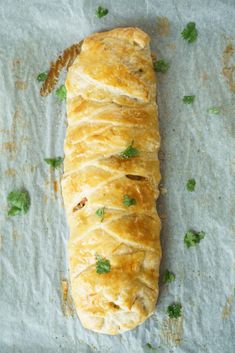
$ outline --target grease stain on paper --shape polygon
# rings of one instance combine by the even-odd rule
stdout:
[[[15,80],[15,87],[19,90],[26,90],[28,87],[28,83],[25,81],[21,80],[17,80],[16,82]]]
[[[177,346],[181,344],[183,335],[183,317],[179,317],[178,319],[172,319],[168,318],[165,320],[163,322],[160,335],[163,341],[167,344]]]
[[[159,16],[157,18],[157,34],[163,37],[164,36],[168,36],[170,32],[170,26],[169,19],[167,17],[163,17]]]
[[[61,301],[62,311],[65,317],[67,318],[71,316],[74,316],[76,311],[74,305],[70,290],[70,287],[67,279],[63,279],[62,281],[61,279]]]
[[[232,310],[232,306],[234,298],[233,295],[231,295],[227,297],[225,305],[223,306],[222,313],[222,320],[226,320],[230,315]]]
[[[222,60],[223,64],[222,73],[225,77],[226,78],[231,91],[234,93],[235,93],[235,64],[232,64],[231,62],[233,57],[234,51],[234,47],[232,43],[229,43],[225,48],[223,54],[223,58]]]

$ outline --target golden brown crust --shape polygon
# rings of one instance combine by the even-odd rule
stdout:
[[[160,240],[160,222],[155,205],[158,194],[157,188],[160,178],[159,164],[157,157],[160,141],[157,116],[156,95],[156,82],[151,59],[148,35],[136,28],[118,28],[108,32],[94,34],[84,40],[80,54],[70,68],[66,79],[68,126],[65,143],[65,153],[64,174],[62,185],[64,200],[70,229],[69,250],[69,257],[72,291],[78,315],[84,327],[107,334],[117,334],[136,327],[153,313],[158,293],[158,280],[161,255]],[[110,272],[100,274],[96,272],[96,254],[109,260],[111,267]],[[139,154],[130,158],[123,158],[122,153],[132,142]],[[136,200],[133,205],[127,206],[124,202],[124,194]],[[105,207],[105,213],[102,221],[96,214],[97,209]]]

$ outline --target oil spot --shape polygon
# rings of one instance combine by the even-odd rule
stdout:
[[[168,36],[170,31],[170,26],[169,21],[167,17],[159,17],[161,16],[157,17],[157,34],[158,34],[163,37],[164,36]]]
[[[227,297],[226,302],[222,310],[222,320],[224,320],[228,318],[231,313],[232,309],[232,306],[234,298],[232,295]]]
[[[202,80],[203,81],[207,81],[209,78],[208,74],[206,73],[208,72],[202,72],[200,76],[200,77]]]
[[[175,51],[176,47],[176,43],[173,42],[168,44],[167,43],[166,47],[172,49],[174,49]]]
[[[169,318],[163,321],[163,322],[160,335],[163,341],[167,344],[177,346],[181,344],[183,335],[183,317],[181,317],[177,319],[171,319]]]
[[[231,60],[233,56],[234,52],[234,47],[232,43],[229,43],[225,48],[223,54],[223,61],[222,59],[223,64],[222,73],[225,77],[226,78],[231,91],[234,93],[235,93],[235,80],[234,75],[235,69],[235,65],[231,63]]]
[[[69,284],[67,279],[63,279],[61,282],[61,303],[62,309],[64,316],[68,318],[68,317],[76,315],[75,314],[75,309],[72,297],[70,291],[70,289]]]
[[[12,168],[8,168],[5,172],[5,175],[8,176],[15,176],[16,174],[16,169]]]
[[[27,89],[28,85],[29,84],[25,81],[21,80],[17,80],[16,82],[15,80],[15,87],[19,90],[23,90]]]
[[[16,151],[16,143],[14,142],[6,142],[2,144],[2,147],[4,151],[11,153]]]
[[[12,69],[15,74],[18,74],[20,70],[21,62],[19,59],[16,59],[12,60]]]

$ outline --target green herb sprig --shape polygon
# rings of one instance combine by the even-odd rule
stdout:
[[[154,62],[154,70],[157,72],[166,73],[168,70],[170,66],[169,63],[167,63],[163,58],[162,60],[158,60]]]
[[[111,265],[109,260],[99,255],[96,255],[96,272],[99,274],[107,273],[110,272],[111,268]]]
[[[193,103],[195,99],[195,95],[190,95],[192,96],[184,96],[183,99],[182,99],[185,104],[192,104]]]
[[[134,141],[134,139],[129,146],[122,152],[120,154],[121,157],[126,159],[140,155],[139,154],[139,150],[137,148],[133,147]]]
[[[196,186],[196,182],[194,178],[190,179],[187,181],[186,187],[189,192],[193,192],[194,191]]]
[[[107,11],[109,10],[101,6],[99,6],[96,11],[96,16],[99,18],[101,18],[107,15],[109,11]]]
[[[172,303],[172,304],[168,306],[167,310],[168,316],[172,319],[176,319],[180,317],[182,313],[182,305],[179,303]]]
[[[218,107],[211,107],[206,111],[210,114],[216,115],[220,114],[220,108]]]
[[[132,198],[128,195],[124,195],[123,199],[123,203],[125,206],[129,206],[128,207],[136,204],[136,200],[133,198]]]
[[[49,165],[55,169],[59,169],[57,168],[61,167],[62,164],[64,159],[63,157],[56,157],[54,158],[45,158],[44,161]]]
[[[105,213],[105,207],[103,207],[96,210],[96,215],[101,218],[101,222],[103,222]]]
[[[189,43],[191,43],[195,41],[197,39],[198,35],[198,31],[197,31],[195,22],[189,22],[186,26],[181,33],[182,37]]]
[[[194,246],[195,246],[200,243],[201,240],[204,239],[205,235],[205,233],[204,231],[198,232],[196,232],[192,230],[188,230],[185,235],[184,238],[184,244],[185,244],[187,248]]]
[[[16,190],[9,193],[7,198],[10,208],[8,212],[9,217],[10,216],[14,216],[18,215],[22,213],[25,214],[28,212],[30,205],[30,197],[28,192],[24,190],[25,191],[17,190]]]
[[[63,101],[65,98],[66,100],[67,92],[65,85],[61,85],[56,91],[55,94],[60,101]]]
[[[37,80],[37,81],[42,82],[46,80],[48,75],[48,73],[47,72],[43,72],[39,74],[38,73]]]
[[[164,274],[163,281],[164,284],[169,283],[174,281],[176,277],[174,273],[171,271],[170,271],[167,269]]]

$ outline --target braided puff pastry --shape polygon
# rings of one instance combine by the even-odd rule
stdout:
[[[118,334],[131,329],[142,323],[154,312],[158,291],[159,266],[161,257],[160,238],[160,222],[156,209],[157,190],[160,176],[157,154],[160,142],[157,117],[156,94],[156,83],[149,46],[149,36],[137,28],[119,28],[106,32],[93,34],[84,40],[80,54],[70,68],[66,79],[68,127],[65,142],[65,152],[64,173],[62,185],[65,207],[70,228],[69,251],[69,260],[72,292],[78,315],[84,327],[94,331],[109,334]]]

